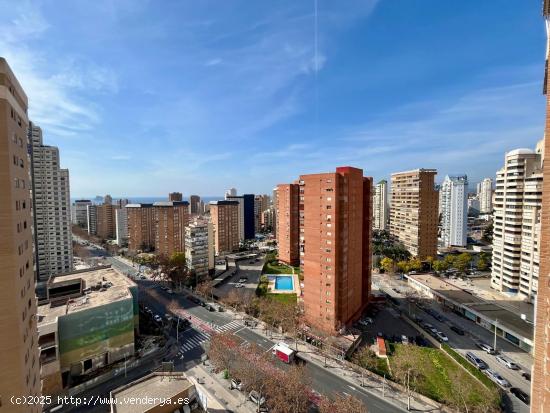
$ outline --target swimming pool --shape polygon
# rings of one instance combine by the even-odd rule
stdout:
[[[279,291],[282,290],[294,291],[293,280],[293,276],[291,275],[277,275],[275,276],[269,276],[269,280],[274,280],[274,289]]]

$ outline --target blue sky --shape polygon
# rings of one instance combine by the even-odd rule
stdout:
[[[266,193],[277,183],[293,181],[299,174],[333,170],[338,165],[358,166],[378,181],[393,172],[421,167],[437,168],[439,181],[448,173],[467,173],[471,182],[496,174],[506,151],[519,147],[532,147],[543,136],[544,100],[541,91],[545,51],[545,34],[539,1],[486,2],[477,0],[450,1],[432,0],[319,0],[316,37],[314,1],[169,1],[121,0],[12,2],[0,0],[0,55],[7,58],[30,98],[30,118],[43,128],[45,143],[60,146],[62,166],[70,168],[72,197],[110,193],[117,196],[162,195],[175,190],[185,194],[220,195],[226,187],[237,187],[239,192]]]

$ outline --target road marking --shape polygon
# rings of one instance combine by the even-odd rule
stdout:
[[[348,387],[355,391],[356,391],[356,388],[352,387],[354,386],[348,385]]]

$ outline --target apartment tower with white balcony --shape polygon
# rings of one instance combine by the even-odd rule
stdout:
[[[468,203],[467,195],[468,181],[466,175],[456,176],[451,176],[447,175],[441,185],[439,195],[441,215],[441,225],[440,242],[443,247],[458,246],[467,246],[467,225]]]
[[[542,198],[543,162],[543,141],[539,141],[535,151],[528,149],[516,149],[506,154],[504,167],[497,172],[493,216],[494,224],[491,287],[502,293],[514,295],[533,301],[537,295],[539,272],[539,247]]]

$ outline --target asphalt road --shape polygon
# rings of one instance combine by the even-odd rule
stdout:
[[[227,312],[211,312],[189,300],[180,294],[170,294],[155,286],[155,282],[148,280],[137,280],[140,290],[140,300],[158,314],[163,316],[167,311],[164,302],[170,301],[177,302],[180,308],[193,317],[216,329],[222,329],[226,328],[238,337],[249,343],[254,343],[267,351],[275,344],[253,330],[238,324]],[[370,413],[388,413],[405,411],[359,387],[351,386],[347,381],[327,370],[313,363],[306,363],[306,368],[312,380],[312,388],[322,394],[343,393],[352,394],[364,402]],[[175,357],[176,366],[185,368],[185,363],[192,362],[198,360],[203,352],[200,344]],[[106,259],[116,268],[125,272],[133,272],[137,270],[111,256]],[[185,342],[192,336],[201,331],[200,326],[197,330],[194,323],[192,328],[180,335],[179,340],[182,346],[185,346]]]

